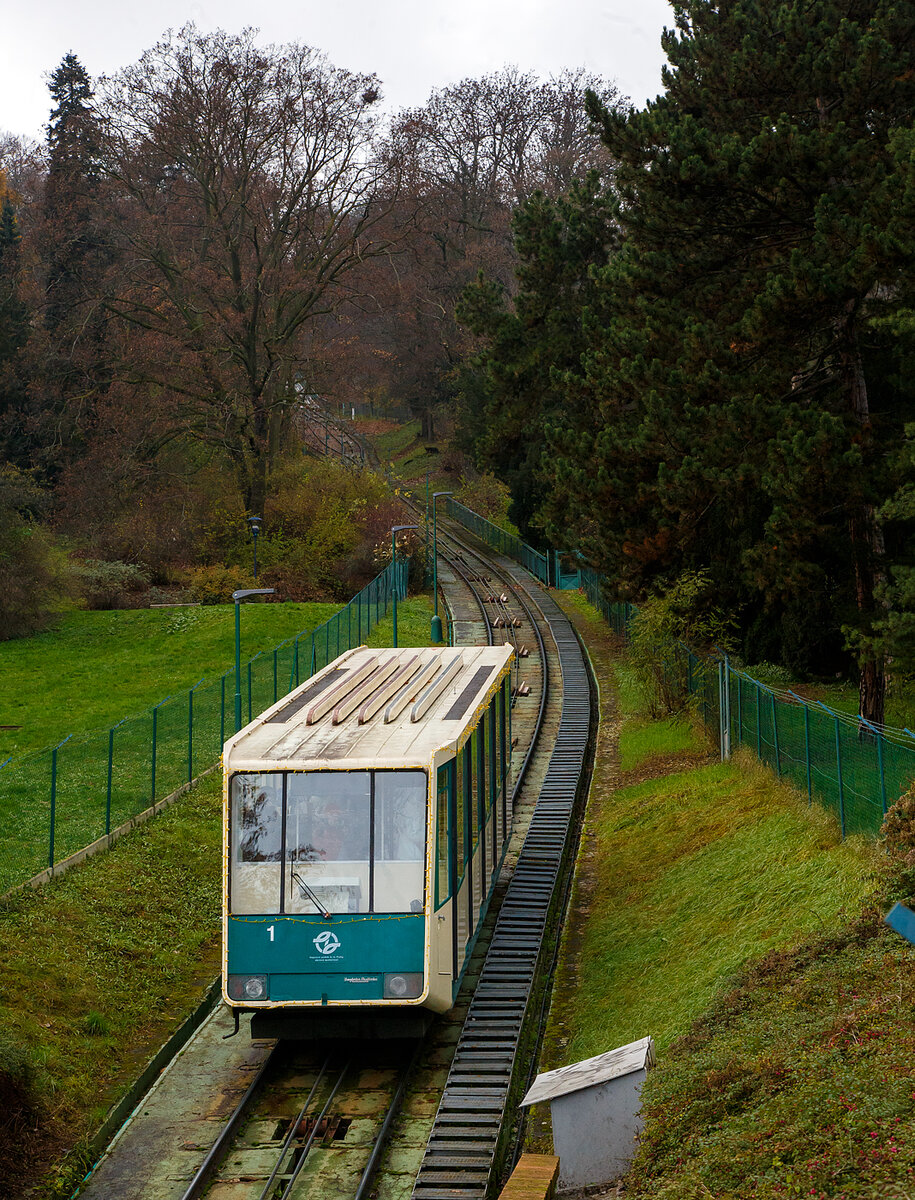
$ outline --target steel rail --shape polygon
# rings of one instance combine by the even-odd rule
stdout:
[[[498,917],[493,936],[461,1035],[413,1194],[426,1200],[447,1196],[481,1200],[490,1184],[505,1117],[505,1107],[518,1053],[518,1041],[536,972],[554,884],[548,876],[557,874],[569,825],[566,782],[576,757],[583,758],[584,742],[579,753],[560,719],[560,729],[537,805]],[[573,644],[580,651],[565,615],[546,595],[535,597],[516,574],[524,570],[488,551],[482,553],[449,531],[443,536],[502,580],[534,632],[542,664],[542,684],[536,726],[513,788],[513,804],[519,794],[542,730],[549,686],[549,667],[541,624],[550,625],[563,671],[563,718],[567,717],[575,679],[567,659]],[[367,1197],[419,1047],[403,1073],[356,1191],[356,1200]],[[260,1070],[207,1158],[207,1182],[224,1156],[240,1122],[279,1050],[278,1044]],[[494,633],[485,602],[470,577],[474,569],[442,553],[477,601],[491,645]],[[317,1117],[305,1146],[299,1149],[295,1167],[281,1194],[288,1200],[323,1117]],[[269,1193],[301,1123],[301,1116],[293,1124],[261,1199]],[[326,1113],[342,1082],[348,1063],[323,1108]],[[325,1069],[326,1061],[302,1111],[306,1111]],[[182,1200],[195,1200],[204,1189],[188,1190]],[[542,621],[536,618],[528,600],[541,612]],[[516,627],[509,623],[505,630],[511,637]],[[558,784],[563,795],[552,794]]]
[[[370,1157],[361,1177],[353,1200],[364,1200],[371,1184],[382,1152],[386,1144],[395,1117],[399,1112],[409,1077],[417,1060],[423,1042],[420,1038],[415,1045],[413,1053],[401,1073],[397,1087],[371,1151]]]
[[[483,620],[487,635],[487,645],[494,645],[494,631],[489,612],[481,595],[475,587],[470,575],[463,568],[454,557],[440,552],[439,557],[444,558],[460,577],[476,601]]]
[[[297,1148],[299,1157],[280,1195],[279,1200],[289,1200],[296,1180],[304,1167],[309,1152],[315,1140],[320,1123],[327,1115],[331,1105],[339,1090],[350,1068],[352,1060],[348,1059],[340,1071],[337,1079],[319,1114],[314,1120],[312,1128],[303,1147]],[[271,1193],[271,1186],[277,1175],[287,1152],[307,1111],[308,1106],[321,1078],[320,1074],[299,1115],[293,1123],[277,1162],[258,1200],[267,1200]],[[322,1066],[321,1076],[325,1071]]]
[[[282,1057],[281,1042],[277,1042],[265,1060],[226,1123],[183,1195],[181,1200],[195,1200],[202,1195],[229,1149],[241,1122],[246,1115],[248,1108],[270,1070]]]
[[[541,661],[542,682],[538,712],[532,737],[521,765],[518,771],[512,795],[512,801],[518,795],[539,741],[540,733],[542,729],[549,687],[549,667],[544,639],[541,632],[539,623],[535,618],[530,607],[523,598],[514,579],[506,571],[500,576],[515,596],[520,606],[526,615],[535,636]],[[491,568],[493,563],[451,531],[447,530],[444,537],[451,540]],[[516,664],[520,664],[520,660],[516,660]]]

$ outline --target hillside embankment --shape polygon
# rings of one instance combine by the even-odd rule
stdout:
[[[748,757],[720,764],[688,723],[645,718],[620,644],[579,596],[564,599],[587,643],[601,688],[602,730],[577,874],[540,1069],[564,1065],[650,1034],[656,1041],[659,1062],[643,1090],[645,1128],[637,1158],[621,1189],[627,1197],[681,1199],[915,1197],[915,1091],[910,1074],[915,1038],[915,951],[881,922],[889,905],[915,892],[910,819],[899,819],[889,853],[858,839],[841,840],[832,819]],[[536,1112],[528,1130],[531,1148],[549,1149],[548,1113]]]

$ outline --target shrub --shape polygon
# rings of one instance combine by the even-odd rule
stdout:
[[[461,486],[455,497],[459,502],[495,524],[513,533],[517,532],[508,519],[508,510],[511,499],[509,489],[491,473],[485,473],[472,479],[462,478]]]
[[[681,711],[690,703],[688,649],[699,655],[714,653],[714,649],[729,650],[733,621],[711,603],[710,596],[712,586],[707,571],[700,570],[682,574],[667,591],[658,594],[641,605],[630,626],[631,650],[631,665],[652,717],[674,714]]]
[[[880,831],[880,844],[886,852],[881,864],[875,902],[882,915],[888,906],[897,901],[909,903],[915,894],[915,783],[888,809]]]
[[[189,568],[183,575],[183,581],[192,599],[206,605],[226,603],[231,602],[232,594],[235,590],[257,586],[254,582],[253,577],[245,568],[238,566],[213,565]]]
[[[374,548],[394,523],[405,521],[401,507],[389,497],[383,479],[369,471],[353,472],[334,462],[295,459],[271,475],[264,515],[264,532],[259,541],[258,553],[265,577],[286,599],[309,600],[328,597],[346,599],[378,571],[372,561]]]
[[[94,559],[88,559],[78,564],[75,568],[87,607],[94,610],[130,607],[130,601],[146,588],[150,581],[149,573],[143,565],[119,561],[106,561]]]
[[[64,550],[37,520],[45,502],[45,496],[29,475],[11,466],[1,466],[0,471],[0,640],[26,636],[47,627],[54,615],[72,599],[75,591],[74,577]]]

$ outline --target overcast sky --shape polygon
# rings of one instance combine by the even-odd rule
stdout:
[[[639,106],[660,92],[661,31],[674,22],[668,0],[480,0],[267,0],[257,4],[235,0],[155,0],[140,5],[126,0],[23,0],[5,6],[0,44],[0,129],[41,139],[50,108],[46,77],[71,50],[94,78],[133,62],[167,30],[193,21],[202,29],[222,28],[235,33],[248,24],[259,28],[261,43],[300,41],[325,51],[334,65],[381,76],[387,108],[423,104],[432,89],[512,65],[544,76],[580,66],[611,79]]]

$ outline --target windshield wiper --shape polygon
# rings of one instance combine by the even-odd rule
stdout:
[[[293,869],[291,869],[291,877],[298,885],[301,891],[302,895],[311,900],[321,915],[327,920],[332,920],[332,914],[326,910],[314,892],[299,874]]]

